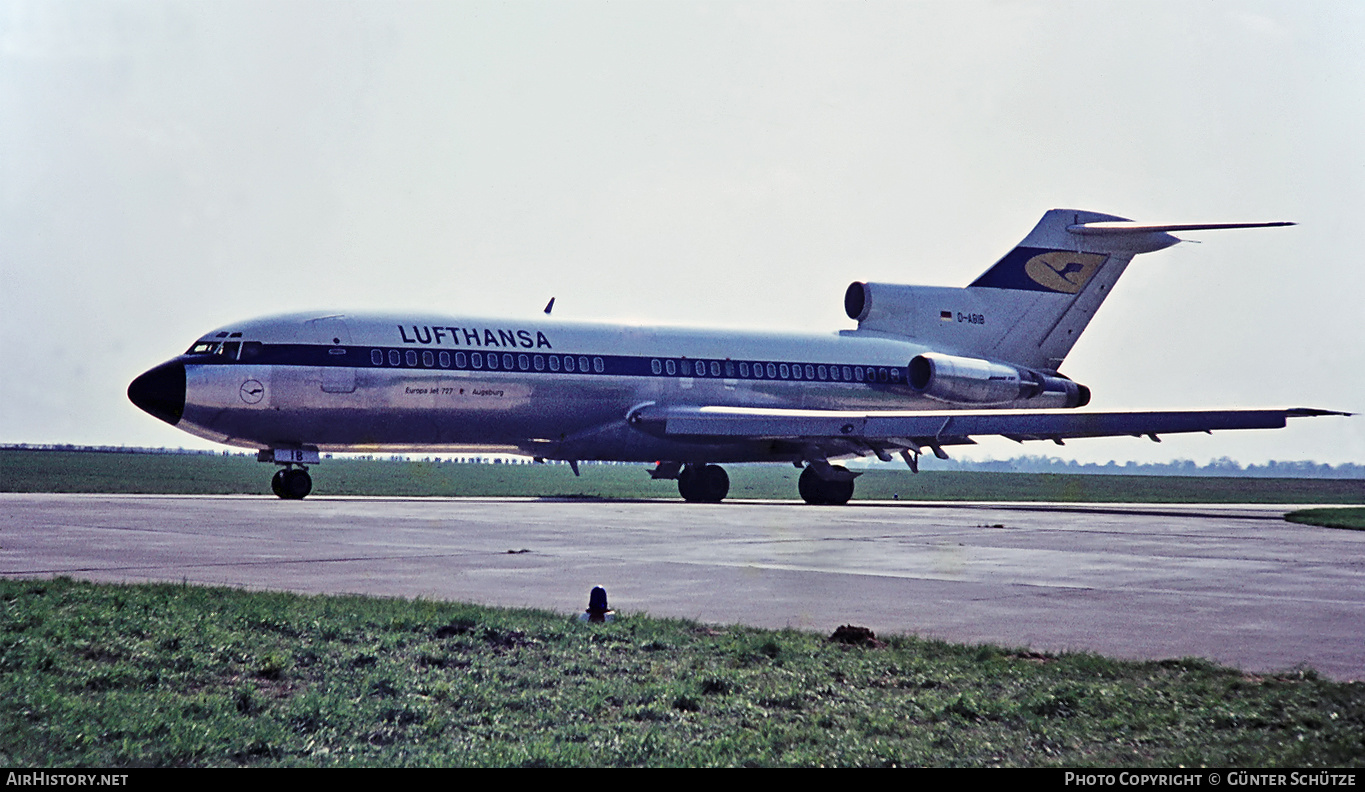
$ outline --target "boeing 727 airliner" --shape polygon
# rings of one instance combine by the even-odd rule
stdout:
[[[786,462],[803,469],[797,489],[808,504],[844,504],[852,497],[856,475],[835,461],[867,455],[889,462],[896,453],[915,471],[924,450],[946,459],[945,447],[973,443],[973,436],[1000,435],[1019,441],[1089,437],[1283,427],[1289,417],[1341,414],[1305,408],[1168,412],[1072,412],[1090,402],[1090,389],[1059,373],[1064,359],[1133,256],[1177,244],[1171,232],[1292,225],[1288,223],[1146,226],[1091,211],[1051,210],[1017,247],[964,289],[854,282],[844,295],[845,310],[858,328],[827,335],[785,335],[429,315],[296,314],[240,322],[203,335],[184,353],[133,380],[127,394],[137,407],[189,433],[228,445],[258,449],[258,460],[279,465],[271,487],[280,498],[303,499],[313,488],[307,468],[328,452],[511,452],[576,464],[581,460],[657,462],[650,476],[674,480],[687,501],[718,502],[728,494],[728,476],[718,462]]]

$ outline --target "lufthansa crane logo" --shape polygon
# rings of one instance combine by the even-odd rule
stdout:
[[[248,404],[255,404],[261,401],[265,390],[263,384],[254,379],[249,379],[242,384],[239,390],[239,394],[242,400]]]
[[[1024,271],[1031,280],[1052,291],[1074,294],[1080,292],[1107,256],[1099,254],[1076,253],[1065,251],[1051,251],[1030,258],[1024,265]]]

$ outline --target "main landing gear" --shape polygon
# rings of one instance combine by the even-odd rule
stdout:
[[[835,465],[827,466],[836,478],[826,479],[817,474],[814,466],[809,465],[803,469],[798,480],[798,491],[804,501],[812,505],[845,505],[851,498],[854,491],[853,475],[843,466]]]
[[[689,464],[685,466],[676,462],[661,463],[649,473],[655,478],[677,478],[679,492],[685,501],[696,503],[719,503],[727,496],[729,488],[729,477],[721,466],[710,464]],[[854,492],[856,474],[841,466],[822,461],[805,465],[798,481],[798,490],[804,502],[814,505],[842,505],[848,503]]]
[[[281,499],[294,500],[300,500],[310,494],[312,486],[311,477],[305,468],[301,467],[295,468],[286,466],[275,473],[271,480],[271,488],[274,494]]]
[[[728,476],[721,466],[710,464],[703,465],[691,464],[683,468],[678,475],[678,489],[685,501],[692,502],[719,503],[728,494],[729,484]]]

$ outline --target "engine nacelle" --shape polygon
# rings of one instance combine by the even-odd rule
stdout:
[[[1084,406],[1090,399],[1089,389],[1068,379],[989,360],[927,352],[912,359],[908,367],[908,380],[911,388],[929,398],[953,404],[997,405],[1026,400],[1030,401],[1030,407],[1063,408]]]
[[[844,300],[845,311],[849,318],[859,322],[860,326],[893,332],[902,332],[914,311],[916,291],[926,288],[894,284],[854,282],[846,290]]]

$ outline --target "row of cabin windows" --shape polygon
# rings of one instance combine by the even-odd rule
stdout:
[[[776,363],[720,361],[664,360],[655,359],[651,361],[651,371],[657,375],[661,374],[704,377],[708,376],[733,378],[758,379],[790,379],[795,380],[900,383],[901,373],[898,368],[826,365],[820,364]]]
[[[792,380],[899,383],[902,379],[899,368],[776,363],[721,361],[696,361],[688,359],[652,359],[651,370],[655,375],[694,377],[716,377],[756,379],[788,379]],[[374,366],[417,367],[443,368],[474,369],[567,372],[602,373],[606,367],[603,358],[586,356],[496,353],[402,350],[371,349],[371,361]]]
[[[650,368],[654,375],[741,378],[897,383],[901,382],[901,370],[896,368],[787,363],[676,359],[652,359]],[[602,373],[606,366],[602,357],[558,355],[464,352],[434,351],[426,350],[388,350],[372,349],[370,355],[373,366],[408,366],[429,368],[446,368],[473,369],[567,372]],[[235,360],[251,360],[263,350],[261,342],[215,341],[198,342],[187,352],[191,354],[212,354]]]
[[[423,350],[388,350],[386,357],[384,350],[371,349],[371,363],[376,366],[384,366],[386,359],[389,366],[401,366],[416,367],[420,364],[424,368],[450,368],[469,369],[540,371],[565,372],[604,372],[605,364],[601,357],[517,354],[507,353],[456,352]]]

